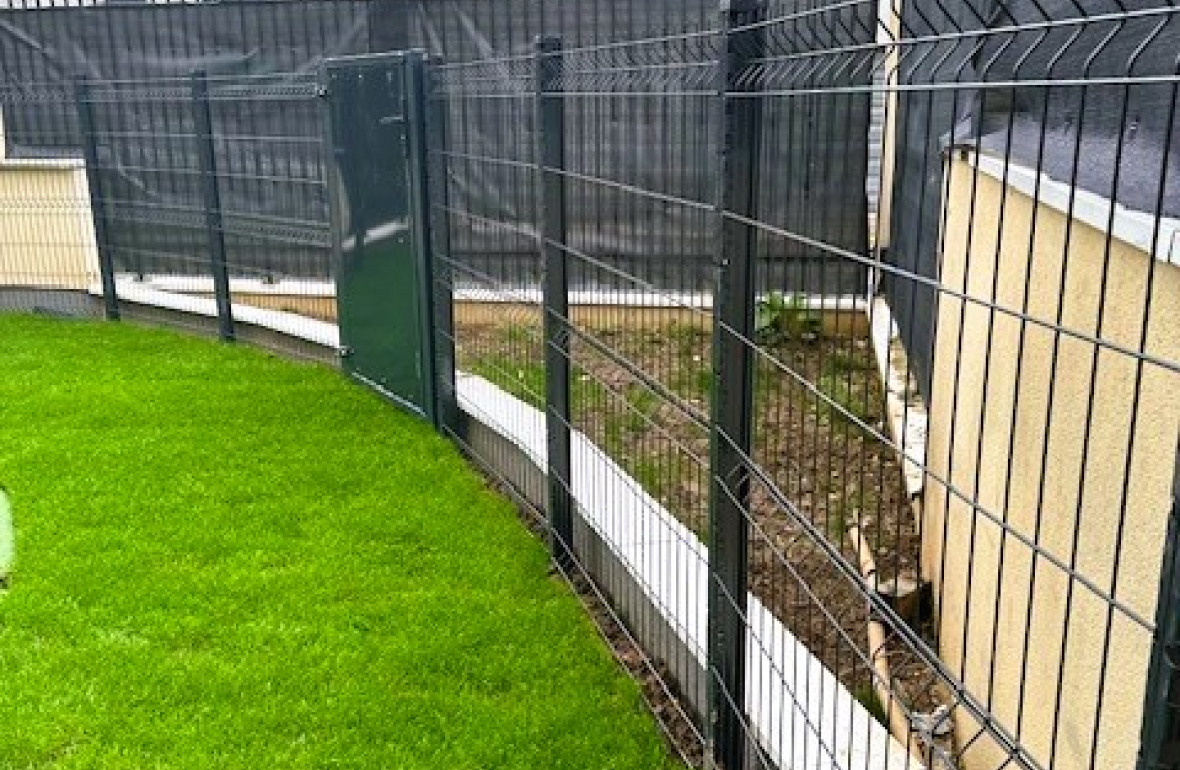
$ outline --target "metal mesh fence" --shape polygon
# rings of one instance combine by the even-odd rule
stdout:
[[[82,108],[89,110],[92,129],[83,140],[93,144],[97,162],[93,170],[102,194],[97,202],[107,223],[108,245],[117,270],[142,278],[151,275],[196,275],[204,273],[208,260],[208,236],[205,219],[208,187],[215,187],[228,264],[234,276],[274,282],[285,277],[326,277],[327,203],[315,74],[298,78],[205,78],[96,84],[87,88]],[[200,156],[205,146],[212,145],[211,169],[205,169]],[[203,133],[197,122],[206,114],[210,133]]]
[[[237,77],[312,72],[319,61],[329,56],[369,51],[369,17],[373,4],[362,0],[231,0],[214,3],[195,3],[178,0],[162,2],[96,2],[76,0],[14,0],[0,4],[0,82],[13,89],[50,85],[67,89],[80,77],[94,81],[160,80],[186,77],[199,69],[212,75]],[[80,147],[76,112],[70,104],[50,101],[23,105],[10,104],[6,114],[6,142],[10,156],[43,157],[48,154],[75,154]]]
[[[406,31],[448,56],[430,67],[427,128],[439,390],[459,411],[440,422],[538,518],[566,575],[579,575],[622,659],[630,664],[683,758],[733,767],[1175,768],[1175,475],[1180,416],[1180,224],[1176,221],[1177,7],[1164,3],[774,1],[729,3],[722,12],[620,3],[457,3],[434,19],[431,3],[410,3]],[[81,137],[81,157],[0,159],[4,302],[28,309],[94,308],[101,263],[113,265],[110,310],[157,319],[161,306],[221,324],[335,319],[329,188],[345,170],[325,152],[314,76],[299,74],[5,86],[0,101],[53,135]],[[525,31],[562,31],[530,52]],[[70,124],[35,117],[69,110]],[[512,23],[494,10],[520,9]]]
[[[14,159],[5,155],[0,147],[0,276],[0,307],[31,311],[91,314],[99,311],[87,297],[86,288],[98,280],[99,271],[96,241],[90,215],[91,206],[85,164],[81,158]],[[24,109],[36,110],[48,105],[72,105],[72,93],[63,89],[28,90],[0,87],[0,103],[20,105]]]
[[[0,237],[8,303],[25,309],[68,302],[73,309],[97,313],[106,289],[108,315],[120,314],[205,329],[199,318],[220,319],[220,334],[232,337],[235,313],[249,330],[270,323],[335,348],[329,323],[336,319],[336,303],[327,194],[328,181],[316,76],[311,74],[216,79],[200,75],[180,79],[92,83],[82,80],[70,88],[32,84],[0,90],[0,112],[31,115],[30,105],[73,114],[68,138],[79,145],[75,154],[0,159],[0,183],[11,203],[2,212],[8,221]],[[109,264],[110,287],[100,281],[103,263]],[[280,336],[266,336],[267,344],[284,345]]]
[[[460,367],[534,407],[512,412],[521,446],[539,439],[554,550],[589,573],[648,656],[653,695],[686,757],[710,751],[724,767],[1162,767],[1167,706],[1143,694],[1164,676],[1167,644],[1156,637],[1160,584],[1180,416],[1164,393],[1180,384],[1175,332],[1174,177],[1176,62],[1163,52],[1177,30],[1175,7],[976,6],[815,2],[734,4],[711,25],[633,39],[598,40],[522,55],[441,66],[433,98],[453,129],[433,147],[438,176],[445,175],[450,268],[486,228],[513,245],[487,263],[480,325],[456,276],[453,338]],[[493,173],[514,173],[525,197],[478,202],[470,190]],[[523,295],[531,302],[527,323],[515,315]]]

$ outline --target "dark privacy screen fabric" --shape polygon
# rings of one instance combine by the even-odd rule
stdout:
[[[315,96],[317,66],[327,56],[369,52],[369,3],[362,0],[270,1],[207,3],[112,3],[86,6],[0,9],[0,103],[3,107],[5,153],[14,158],[80,156],[82,144],[75,84],[83,79],[92,85],[90,99],[99,188],[108,244],[119,272],[204,275],[208,264],[203,191],[189,77],[198,71],[208,75],[216,173],[227,259],[235,274],[248,277],[326,277],[329,270],[320,119]]]
[[[901,269],[938,279],[944,160],[949,146],[973,148],[1038,171],[1050,178],[1105,197],[1131,209],[1166,216],[1180,216],[1180,152],[1177,148],[1176,82],[1150,82],[1150,77],[1175,78],[1180,54],[1180,16],[1166,0],[907,0],[902,10],[902,48],[891,249],[886,258]],[[929,396],[935,290],[909,278],[885,279],[885,288],[923,388]]]
[[[565,99],[568,164],[574,173],[706,204],[715,202],[720,171],[716,84],[682,81],[665,69],[665,83],[627,82],[626,72],[650,71],[659,63],[686,63],[705,68],[719,57],[719,33],[703,38],[694,33],[719,30],[723,18],[717,0],[650,0],[646,2],[561,2],[554,0],[483,0],[479,2],[438,2],[434,0],[385,0],[383,22],[372,27],[389,47],[422,47],[452,63],[528,55],[538,34],[559,34],[580,82],[592,84]],[[869,85],[870,69],[856,70],[840,83],[804,82],[795,70],[763,64],[765,72],[749,81],[783,94],[763,101],[756,218],[802,238],[759,235],[756,241],[760,290],[836,294],[863,292],[865,270],[808,241],[860,253],[867,250],[868,93],[849,88],[845,94],[803,94],[808,88]],[[626,207],[597,206],[595,187],[573,184],[567,218],[571,247],[660,287],[708,292],[714,280],[718,226],[692,209],[642,197]],[[766,7],[766,60],[797,55],[809,45],[833,49],[872,43],[875,33],[874,4],[828,10],[829,0],[769,0]],[[533,141],[531,126],[503,117],[511,113],[476,97],[451,104],[453,121],[463,125],[458,152],[522,160]],[[484,164],[453,188],[452,206],[531,229],[532,193],[504,195],[519,173]],[[472,224],[451,237],[455,248],[475,248],[465,238],[482,231]],[[500,238],[508,259],[512,248],[532,249],[528,238]],[[505,62],[503,90],[511,89],[518,69]],[[488,67],[478,77],[494,77],[495,67]],[[592,134],[592,144],[579,139]]]
[[[34,82],[58,91],[55,99],[6,104],[8,151],[14,155],[77,154],[79,141],[70,91],[77,76],[96,81],[182,77],[197,69],[222,78],[274,75],[299,86],[325,56],[421,47],[451,63],[529,55],[537,34],[560,34],[566,50],[671,36],[671,42],[640,43],[629,50],[636,57],[697,55],[675,37],[719,28],[721,16],[716,0],[651,0],[647,2],[562,2],[558,0],[269,0],[206,4],[131,4],[0,12],[0,64],[7,89],[19,91]],[[867,94],[841,98],[779,99],[768,105],[762,151],[762,218],[815,240],[862,253],[865,249]],[[708,203],[716,195],[717,146],[697,139],[716,132],[697,128],[716,121],[715,98],[666,98],[656,90],[641,99],[586,95],[566,99],[570,163],[583,172]],[[717,228],[677,207],[654,204],[606,213],[573,194],[569,219],[571,244],[596,258],[606,259],[662,288],[708,289],[713,279]],[[847,293],[864,288],[863,269],[835,264],[824,251],[782,239],[759,238],[758,253],[769,290]],[[485,165],[450,186],[451,206],[515,223],[526,234],[532,226],[535,206],[530,175]],[[526,160],[534,136],[529,121],[506,121],[494,101],[459,98],[450,103],[451,122],[462,121],[462,130],[451,133],[461,153]],[[187,182],[161,174],[145,175],[138,159],[145,146],[115,140],[103,135],[104,185],[130,203],[190,205],[200,194]],[[262,101],[214,111],[217,131],[310,137],[319,129],[313,112]],[[527,235],[509,238],[470,227],[455,233],[451,246],[487,266],[532,258],[536,245]],[[327,216],[317,191],[309,189],[274,197],[273,203],[242,198],[260,192],[225,188],[222,200],[297,221]],[[149,103],[106,115],[100,107],[97,121],[120,120],[141,133],[155,131],[186,108],[179,99],[175,104]],[[250,148],[280,165],[314,166],[319,156],[276,145]],[[283,274],[293,271],[295,262],[261,252],[244,258],[252,269]],[[137,252],[152,252],[152,240],[139,222],[120,219],[111,223],[115,238],[139,226]],[[872,37],[871,4],[842,14],[859,16],[856,31],[868,42]],[[124,267],[135,272],[184,271],[184,264],[137,261]],[[778,23],[779,39],[788,47],[815,33]],[[790,17],[799,0],[773,0],[767,17]],[[804,134],[825,147],[792,147],[784,137]],[[596,131],[594,146],[580,146],[575,131],[590,126]],[[822,197],[823,215],[800,204],[805,194]],[[826,158],[830,168],[819,168],[814,158]],[[199,259],[199,242],[189,258]]]
[[[902,6],[901,86],[924,86],[899,94],[891,261],[921,275],[936,277],[943,154],[948,143],[978,146],[1143,211],[1180,214],[1180,152],[1170,153],[1161,193],[1161,152],[1174,142],[1175,83],[1118,83],[1122,76],[1172,75],[1180,45],[1180,18],[1160,0],[907,0]],[[714,0],[573,3],[556,0],[245,0],[213,3],[111,3],[92,6],[0,9],[0,86],[3,90],[6,151],[13,156],[77,155],[80,144],[72,85],[79,76],[95,81],[181,78],[199,69],[214,77],[310,89],[317,64],[328,56],[421,47],[452,63],[528,54],[538,34],[561,34],[567,50],[717,29],[720,9]],[[766,100],[760,220],[853,253],[867,250],[865,184],[870,156],[868,94],[836,97],[821,91],[834,85],[855,94],[863,83],[819,84],[818,95]],[[671,166],[659,150],[693,124],[713,119],[709,100],[567,98],[568,126],[601,125],[595,148],[570,145],[570,162],[645,188],[706,200],[713,192],[716,146],[702,145],[699,153],[672,153],[684,167]],[[571,238],[594,256],[630,261],[627,267],[666,287],[676,272],[694,273],[693,285],[709,285],[715,235],[677,220],[674,208],[654,206],[578,223],[585,211],[571,211]],[[193,153],[182,142],[156,148],[116,137],[186,126],[182,97],[160,100],[97,110],[105,187],[129,202],[152,206],[193,199],[192,185],[169,174],[141,172],[144,154]],[[784,266],[765,282],[767,288],[844,294],[864,290],[863,270],[806,268],[824,262],[822,251],[786,239],[760,238],[758,252],[765,266]],[[262,98],[214,110],[215,130],[231,134],[315,139],[321,130],[312,100],[298,106]],[[453,208],[491,212],[530,227],[533,215],[528,175],[487,170],[451,186]],[[310,184],[275,194],[241,184],[220,190],[227,208],[244,208],[295,222],[326,218],[322,190]],[[532,139],[531,126],[497,119],[494,106],[466,104],[464,132],[463,152],[523,158]],[[292,167],[298,177],[323,178],[322,149],[310,141],[218,147],[225,166]],[[913,280],[885,281],[900,324],[920,369],[927,370],[934,295]],[[818,40],[814,24],[793,43],[790,23],[773,25],[775,44],[849,50],[875,42],[875,3],[864,2],[837,11],[857,16],[832,27],[840,39]],[[460,239],[455,246],[492,258],[530,252],[529,237],[506,243]],[[771,20],[833,5],[827,0],[772,0],[766,12]],[[253,270],[290,272],[295,262],[263,251],[247,258]],[[1048,76],[1090,80],[1086,87],[1043,87]],[[775,85],[785,93],[815,84],[788,82]],[[134,221],[115,221],[114,233],[139,227]],[[825,147],[798,147],[802,135]],[[183,265],[159,264],[155,267],[183,272]]]
[[[270,2],[108,4],[78,7],[14,8],[0,9],[0,88],[32,94],[54,89],[66,103],[74,82],[82,77],[94,82],[182,78],[200,70],[213,77],[311,73],[326,56],[369,52],[369,3],[364,0],[301,0],[297,2]],[[59,149],[77,151],[76,114],[71,102],[51,107],[18,109],[6,104],[4,119],[9,152],[16,156]]]

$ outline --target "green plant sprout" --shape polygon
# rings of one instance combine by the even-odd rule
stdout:
[[[820,338],[822,330],[822,318],[809,307],[806,298],[800,294],[785,295],[783,292],[773,291],[757,302],[755,308],[755,332],[757,340],[760,344],[777,344],[790,341],[815,342]]]

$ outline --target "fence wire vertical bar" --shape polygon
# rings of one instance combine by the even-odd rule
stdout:
[[[1168,524],[1159,591],[1156,631],[1148,676],[1141,749],[1137,770],[1173,770],[1180,767],[1180,448],[1178,448],[1173,486],[1173,502]]]
[[[562,42],[558,36],[540,36],[535,43],[535,88],[537,144],[536,169],[537,210],[545,275],[543,291],[544,310],[543,327],[545,347],[548,504],[553,556],[559,567],[565,569],[571,566],[572,524],[571,473],[568,275],[566,236],[565,180],[560,172],[565,166],[564,127],[564,101],[561,94]]]
[[[98,163],[97,142],[91,87],[86,81],[78,81],[75,86],[75,98],[84,155],[95,238],[103,296],[105,315],[109,320],[118,320],[120,315],[113,259],[108,234],[104,200]]]
[[[208,252],[218,316],[219,336],[224,340],[233,340],[235,335],[224,241],[224,232],[218,184],[207,75],[199,70],[191,75],[191,103],[202,184]]]
[[[765,44],[763,28],[748,26],[764,18],[765,6],[757,0],[722,0],[721,21],[724,38],[723,60],[719,81],[723,110],[720,187],[721,235],[714,317],[714,394],[712,402],[709,551],[708,646],[710,723],[713,759],[718,766],[731,770],[743,767],[745,750],[746,628],[744,620],[747,577],[749,473],[744,460],[751,455],[753,424],[753,355],[755,255],[757,237],[754,229],[725,215],[725,211],[749,218],[756,217],[762,109],[760,98],[731,98],[748,63],[758,58]]]
[[[435,304],[433,242],[431,228],[427,141],[428,142],[426,73],[427,65],[425,53],[419,50],[407,52],[404,61],[408,162],[412,235],[420,302],[420,351],[421,373],[424,390],[424,409],[436,429],[441,429],[436,347],[435,343],[434,308]]]

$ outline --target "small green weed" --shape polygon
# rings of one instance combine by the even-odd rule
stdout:
[[[859,703],[866,708],[872,717],[882,725],[888,726],[888,719],[886,710],[879,698],[874,687],[868,684],[861,684],[856,687],[854,691],[854,696]]]
[[[755,333],[759,344],[770,345],[791,341],[816,342],[822,334],[822,318],[820,314],[809,307],[806,297],[800,294],[786,295],[776,290],[757,302],[755,308]]]
[[[640,433],[649,430],[652,418],[660,406],[661,398],[646,385],[632,385],[625,391],[624,395],[627,408],[624,419],[626,429],[636,433]]]
[[[658,455],[643,454],[629,463],[629,471],[638,484],[653,497],[661,500],[667,489],[669,475],[665,466]]]
[[[707,402],[711,396],[714,384],[714,374],[708,365],[702,366],[699,362],[680,362],[684,364],[691,363],[692,366],[684,365],[676,378],[672,388],[675,393],[683,398]]]
[[[826,359],[816,386],[821,393],[848,413],[843,412],[826,402],[817,399],[817,410],[830,419],[855,424],[858,430],[863,430],[862,426],[854,422],[847,414],[852,414],[860,423],[871,425],[879,418],[872,404],[873,394],[865,385],[866,379],[862,374],[872,368],[870,364],[843,352],[835,352]]]
[[[501,333],[504,341],[514,345],[540,345],[542,342],[542,333],[540,327],[535,325],[511,324],[502,329]]]

